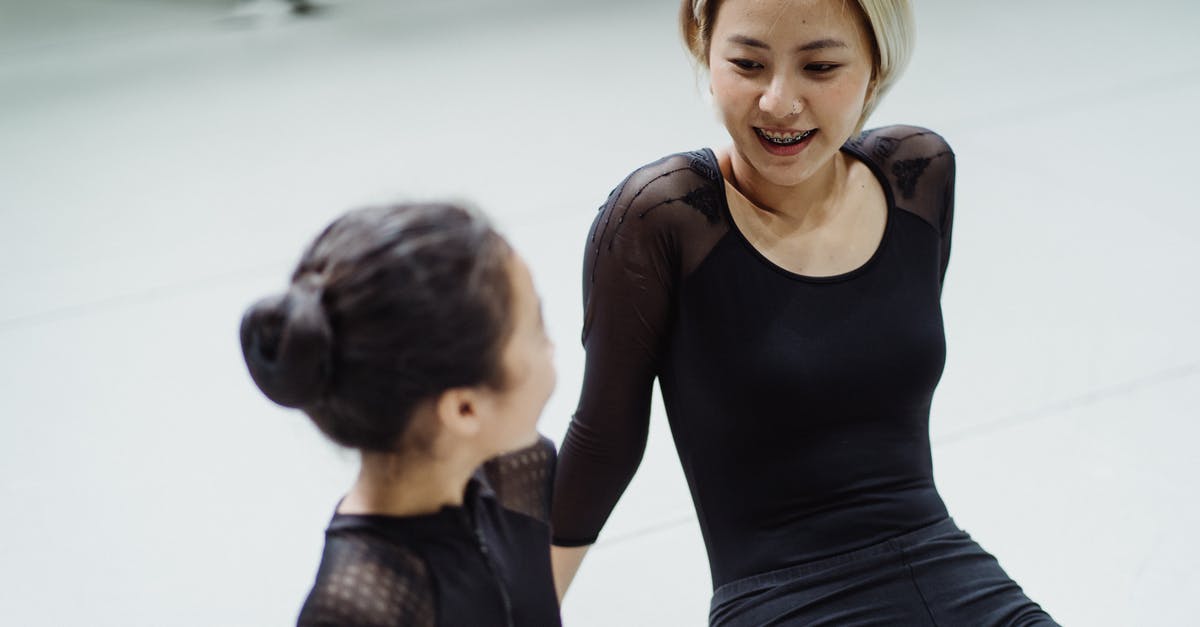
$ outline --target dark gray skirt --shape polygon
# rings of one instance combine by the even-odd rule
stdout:
[[[997,561],[948,519],[858,550],[730,582],[714,590],[710,613],[711,626],[735,627],[793,625],[815,626],[886,625],[955,627],[1057,625],[1003,570]]]

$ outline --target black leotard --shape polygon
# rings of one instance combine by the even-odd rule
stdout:
[[[587,243],[583,278],[585,311],[583,338],[587,356],[582,396],[560,451],[552,523],[556,545],[591,544],[640,463],[645,446],[653,380],[658,377],[673,437],[691,491],[708,552],[714,585],[866,546],[946,518],[947,513],[933,483],[928,428],[930,402],[946,358],[939,296],[950,250],[955,160],[941,136],[923,128],[894,126],[869,131],[847,143],[842,151],[870,167],[883,187],[888,205],[885,231],[876,253],[861,267],[836,277],[812,278],[789,273],[759,254],[732,224],[717,158],[709,149],[672,155],[636,170],[612,192],[595,221]]]
[[[555,460],[554,444],[543,437],[535,446],[488,461],[469,483],[462,507],[444,507],[437,513],[419,516],[351,515],[335,514],[326,532],[326,544],[316,580],[297,621],[303,627],[459,626],[548,626],[561,624],[549,560],[549,499]]]

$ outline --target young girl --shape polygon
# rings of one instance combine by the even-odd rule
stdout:
[[[1053,623],[989,555],[953,523],[934,484],[928,428],[930,403],[946,359],[940,296],[950,251],[955,165],[953,151],[937,133],[919,127],[893,126],[861,132],[865,120],[902,71],[911,51],[912,17],[906,0],[682,0],[681,24],[689,51],[708,72],[714,103],[732,141],[728,148],[671,154],[632,173],[607,199],[588,238],[584,268],[586,370],[578,409],[563,443],[554,501],[554,562],[562,591],[636,469],[646,442],[652,385],[656,377],[702,529],[714,584],[710,618],[713,625],[1024,625]]]
[[[500,235],[476,212],[445,204],[407,204],[348,212],[325,229],[303,254],[287,292],[261,300],[246,312],[241,324],[241,341],[249,372],[266,397],[284,406],[302,409],[331,440],[362,452],[359,476],[332,516],[317,578],[298,619],[302,626],[453,625],[560,625],[549,560],[548,506],[555,459],[553,444],[537,435],[534,425],[555,384],[551,345],[543,327],[539,302],[528,269]]]

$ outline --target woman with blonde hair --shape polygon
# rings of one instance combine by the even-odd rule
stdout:
[[[981,547],[953,523],[934,485],[928,425],[931,399],[944,367],[946,345],[939,299],[949,258],[954,198],[955,155],[942,137],[925,128],[899,125],[860,131],[875,106],[895,81],[910,57],[913,23],[905,0],[683,0],[680,22],[688,49],[708,74],[714,104],[733,142],[729,148],[672,154],[634,171],[609,195],[588,236],[584,272],[586,370],[579,406],[561,447],[552,518],[554,575],[561,596],[640,462],[646,441],[652,384],[658,378],[673,435],[703,532],[715,589],[709,615],[713,625],[1012,625],[1055,624]]]

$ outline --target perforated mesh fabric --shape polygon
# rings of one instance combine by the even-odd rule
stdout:
[[[412,516],[335,514],[326,533],[326,543],[316,580],[297,622],[302,627],[403,625],[421,627],[440,625],[473,625],[558,624],[558,611],[548,556],[550,495],[556,459],[554,443],[543,437],[532,446],[487,461],[467,486],[462,507],[447,506],[435,513]]]
[[[331,533],[327,539],[319,576],[300,614],[298,624],[305,627],[378,627],[400,625],[431,627],[435,624],[434,597],[428,571],[422,559],[410,549],[351,533]]]
[[[506,508],[548,524],[556,458],[554,443],[543,436],[536,445],[492,459],[483,465],[483,473],[501,505]]]

